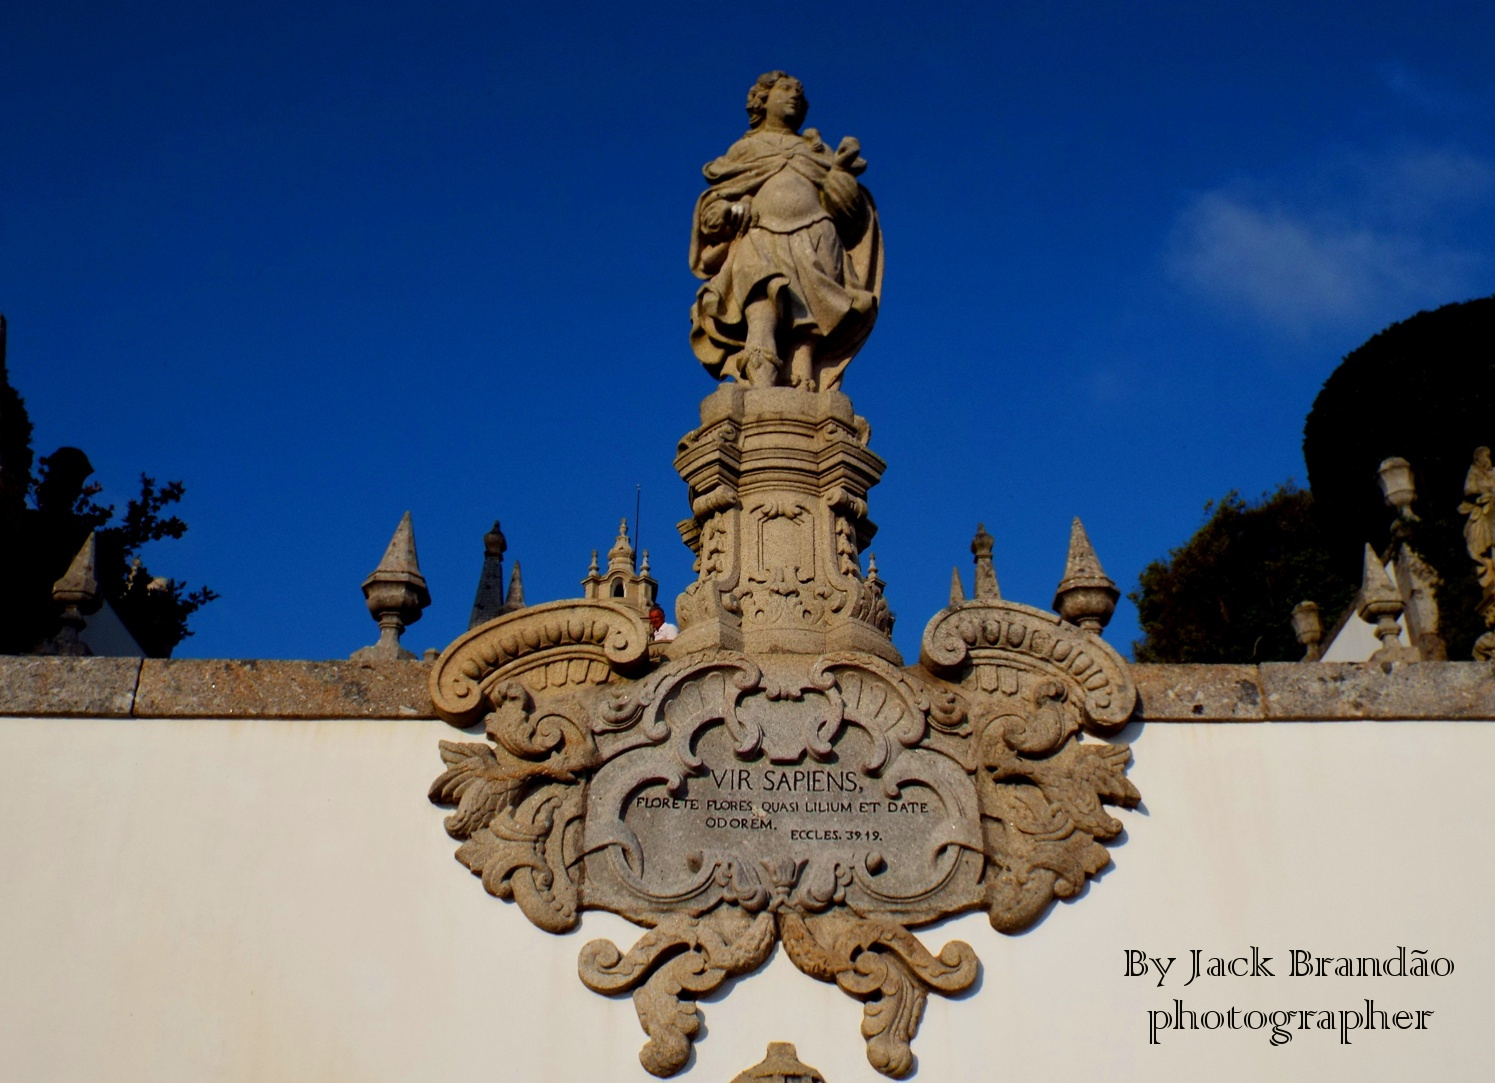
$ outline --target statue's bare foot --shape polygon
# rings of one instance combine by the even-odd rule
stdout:
[[[745,358],[741,370],[749,386],[756,389],[775,386],[779,381],[779,359],[775,354],[760,347],[749,347],[745,352]]]
[[[794,349],[790,364],[790,382],[793,387],[812,392],[816,391],[816,382],[813,372],[813,342],[800,342]]]

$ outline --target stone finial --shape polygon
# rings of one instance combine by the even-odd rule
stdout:
[[[1076,516],[1073,520],[1064,576],[1058,586],[1053,604],[1055,610],[1065,619],[1087,631],[1099,635],[1112,616],[1120,596],[1114,582],[1105,573],[1080,519]]]
[[[1405,458],[1391,457],[1382,461],[1378,468],[1378,483],[1387,506],[1396,509],[1401,520],[1415,521],[1417,517],[1411,507],[1416,498],[1415,484],[1411,465]]]
[[[958,567],[952,567],[952,572],[949,599],[949,605],[954,606],[966,600],[963,586]]]
[[[51,593],[54,601],[62,607],[61,626],[56,635],[39,649],[37,653],[53,655],[84,656],[92,655],[92,650],[81,640],[81,634],[86,625],[86,615],[96,612],[103,603],[96,575],[96,535],[91,531],[62,577],[53,584]]]
[[[593,549],[591,553],[591,558],[587,576],[595,578],[599,576],[600,572],[598,558],[598,550]]]
[[[608,572],[621,571],[632,574],[635,569],[635,552],[629,540],[626,517],[620,520],[619,531],[614,543],[608,554]]]
[[[869,552],[867,571],[863,581],[870,587],[881,593],[886,584],[880,577],[875,554]]]
[[[497,617],[503,610],[503,558],[507,549],[506,540],[501,530],[499,521],[495,520],[491,530],[483,536],[484,557],[478,585],[469,621],[469,629],[477,627]]]
[[[738,1074],[731,1083],[824,1083],[824,1077],[819,1071],[802,1063],[799,1059],[794,1044],[786,1042],[771,1042],[768,1046],[767,1055],[760,1063]]]
[[[1294,607],[1291,616],[1292,625],[1296,639],[1305,649],[1303,661],[1318,661],[1322,656],[1323,625],[1319,608],[1315,602],[1304,600]]]
[[[1438,574],[1412,546],[1410,527],[1419,520],[1412,508],[1416,493],[1412,469],[1406,458],[1392,457],[1381,462],[1377,472],[1379,486],[1386,504],[1399,512],[1391,527],[1392,549],[1387,558],[1394,561],[1397,586],[1403,601],[1403,621],[1408,639],[1422,660],[1444,660],[1447,656],[1447,646],[1439,630],[1440,616],[1436,595],[1440,580]]]
[[[354,652],[352,659],[359,660],[414,659],[415,655],[401,646],[400,638],[405,628],[419,620],[431,600],[425,580],[419,569],[411,516],[408,510],[402,518],[379,565],[361,585],[370,612],[380,625],[380,637],[377,643]]]
[[[525,605],[520,562],[516,559],[512,569],[506,598],[500,610],[500,614],[506,614],[523,609]]]
[[[1363,577],[1358,614],[1361,620],[1375,625],[1375,634],[1383,646],[1372,655],[1370,661],[1415,661],[1418,657],[1416,650],[1400,644],[1398,640],[1400,629],[1397,622],[1402,613],[1403,603],[1401,595],[1386,573],[1383,563],[1371,545],[1367,543],[1365,547]]]
[[[977,531],[971,544],[971,550],[975,559],[974,598],[980,600],[1000,600],[1000,592],[992,560],[994,539],[985,529],[983,523],[978,523]]]

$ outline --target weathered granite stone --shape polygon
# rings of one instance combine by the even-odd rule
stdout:
[[[96,576],[96,534],[91,531],[80,549],[74,557],[64,575],[52,585],[52,599],[61,607],[60,628],[54,637],[37,648],[37,653],[43,655],[88,656],[93,653],[89,645],[80,638],[88,615],[98,611],[103,601]]]
[[[255,660],[178,660],[146,659],[141,667],[134,712],[137,717],[259,718],[420,718],[432,716],[427,682],[430,666],[414,660],[386,660],[376,663]]]
[[[691,343],[699,360],[718,378],[731,377],[763,388],[785,384],[809,391],[838,389],[844,368],[869,335],[877,315],[883,275],[882,240],[874,203],[857,179],[866,167],[857,139],[843,138],[834,153],[813,128],[799,134],[809,105],[798,80],[779,70],[761,75],[747,95],[750,130],[723,155],[703,168],[709,186],[696,203],[689,259],[692,271],[704,280],[692,309]]]
[[[1265,714],[1269,721],[1428,720],[1495,720],[1495,663],[1414,662],[1372,663],[1263,664],[1260,668]]]
[[[1130,670],[1137,687],[1139,701],[1138,718],[1144,721],[1224,721],[1259,722],[1265,719],[1258,667],[1253,665],[1161,665],[1133,665]]]
[[[142,660],[127,657],[0,656],[0,716],[50,716],[124,718],[132,714]]]
[[[1106,575],[1080,518],[1075,516],[1072,523],[1071,537],[1064,574],[1057,588],[1052,608],[1064,619],[1098,635],[1110,621],[1120,594],[1113,581]]]
[[[1421,652],[1415,647],[1402,644],[1399,640],[1400,630],[1398,622],[1405,608],[1403,596],[1387,574],[1380,557],[1368,542],[1364,549],[1363,576],[1358,613],[1360,619],[1375,626],[1375,634],[1382,644],[1369,660],[1374,663],[1393,662],[1413,662],[1421,659]]]
[[[873,327],[882,283],[881,236],[854,139],[831,152],[813,130],[798,134],[807,107],[799,82],[778,71],[761,76],[748,99],[753,130],[705,170],[710,187],[697,203],[690,264],[701,278],[690,339],[699,359],[725,383],[701,403],[700,426],[680,439],[674,466],[686,483],[691,516],[678,526],[695,559],[696,578],[677,599],[678,637],[660,645],[622,582],[633,556],[624,532],[608,561],[618,590],[592,571],[585,598],[522,609],[470,631],[449,646],[431,671],[431,701],[453,726],[483,725],[487,742],[440,742],[444,770],[429,789],[431,801],[454,809],[445,822],[460,862],[545,931],[568,932],[587,908],[609,909],[647,930],[628,951],[601,939],[582,948],[577,972],[589,989],[612,996],[630,993],[647,1040],[639,1061],[660,1077],[683,1069],[701,1025],[697,999],[760,966],[780,945],[797,969],[862,1001],[867,1059],[878,1072],[901,1078],[914,1069],[913,1043],[929,994],[956,995],[975,983],[980,963],[970,945],[954,940],[933,954],[910,930],[970,909],[985,909],[994,928],[1014,933],[1038,921],[1056,899],[1074,897],[1111,859],[1104,844],[1123,830],[1104,806],[1134,807],[1141,797],[1126,776],[1129,746],[1099,739],[1130,720],[1137,700],[1124,660],[1095,634],[1054,614],[1001,599],[992,560],[993,536],[978,530],[973,600],[958,596],[925,627],[918,666],[902,668],[880,576],[861,560],[875,532],[866,501],[886,466],[870,448],[870,427],[838,390],[843,369]],[[1078,524],[1061,599],[1097,632],[1115,595]],[[819,1078],[778,1047],[779,1062],[753,1078]]]
[[[678,524],[683,539],[696,554],[697,579],[676,600],[680,633],[667,652],[674,659],[705,649],[804,652],[851,649],[868,652],[895,663],[901,660],[889,637],[893,618],[878,586],[863,576],[859,557],[877,530],[867,515],[867,492],[881,477],[886,463],[867,447],[870,429],[855,413],[850,400],[837,392],[813,394],[789,388],[752,389],[729,383],[701,402],[701,426],[681,439],[674,465],[687,484],[693,517]]]
[[[459,858],[493,895],[514,899],[532,923],[552,933],[570,931],[585,908],[609,909],[649,929],[626,953],[607,939],[585,945],[577,967],[586,986],[608,996],[630,992],[648,1041],[639,1055],[646,1070],[663,1077],[683,1068],[701,1023],[695,999],[760,966],[780,944],[798,969],[865,1002],[863,1032],[871,1065],[898,1078],[913,1070],[912,1043],[929,993],[954,995],[974,983],[980,964],[969,945],[954,940],[934,955],[908,929],[966,910],[985,908],[995,929],[1014,933],[1037,921],[1056,898],[1072,897],[1111,860],[1104,844],[1123,828],[1102,806],[1134,806],[1140,797],[1126,777],[1127,745],[1083,739],[1080,731],[1111,732],[1131,718],[1137,698],[1124,662],[1103,641],[1050,613],[996,598],[960,602],[936,615],[924,632],[920,666],[899,670],[882,653],[838,648],[800,635],[814,625],[796,610],[777,650],[767,624],[758,650],[735,650],[708,643],[680,654],[650,651],[648,624],[626,604],[587,599],[538,606],[491,622],[452,643],[431,673],[432,700],[453,725],[483,724],[488,743],[441,742],[445,770],[430,787],[431,800],[455,810],[445,821]],[[814,576],[784,576],[782,588],[824,598],[835,581],[822,563]],[[821,630],[835,625],[836,612],[828,606],[813,614]]]
[[[414,660],[416,656],[401,645],[400,638],[406,627],[419,620],[432,599],[418,564],[411,514],[408,510],[403,516],[379,565],[361,585],[368,609],[380,627],[380,638],[375,644],[360,649],[351,656],[354,661]]]

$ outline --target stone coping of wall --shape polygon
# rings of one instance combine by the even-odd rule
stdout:
[[[0,655],[0,716],[155,718],[428,719],[434,717],[426,686],[429,665],[418,661],[388,662],[15,657]],[[1130,669],[1139,691],[1138,720],[1156,722],[1229,722],[1411,720],[1495,721],[1495,662],[1426,662],[1409,664],[1275,663],[1257,665],[1133,665]]]

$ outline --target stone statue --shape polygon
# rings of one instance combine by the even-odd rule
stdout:
[[[780,70],[762,74],[748,93],[749,130],[726,154],[703,167],[709,185],[696,204],[690,252],[691,269],[704,280],[693,307],[691,341],[696,355],[714,376],[735,378],[757,388],[785,384],[811,391],[837,390],[845,366],[865,341],[877,317],[883,270],[881,235],[872,198],[856,179],[865,169],[858,141],[847,136],[833,153],[814,128],[799,132],[809,106],[799,81]]]
[[[1459,505],[1458,511],[1468,516],[1464,529],[1467,551],[1477,567],[1477,577],[1482,587],[1488,592],[1495,588],[1495,523],[1495,467],[1492,463],[1489,447],[1481,447],[1475,450],[1473,462],[1466,476],[1464,487],[1465,502]]]

